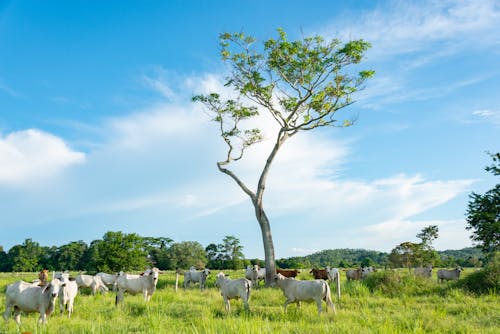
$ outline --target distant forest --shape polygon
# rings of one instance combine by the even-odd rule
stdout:
[[[100,271],[111,272],[138,270],[154,266],[164,270],[186,269],[193,265],[198,268],[223,269],[242,269],[251,264],[265,265],[263,259],[247,259],[244,255],[244,248],[235,236],[227,236],[218,244],[212,243],[205,247],[195,241],[174,242],[172,239],[163,237],[142,237],[134,233],[126,234],[119,232],[107,232],[102,239],[95,240],[88,244],[82,241],[71,242],[61,246],[42,246],[37,242],[27,238],[22,244],[15,245],[6,252],[0,244],[0,272],[34,272],[42,269],[96,272]],[[279,259],[275,262],[279,268],[323,268],[327,266],[343,268],[365,266],[375,266],[381,268],[402,267],[401,263],[393,261],[388,253],[361,249],[336,249],[321,251],[307,256]],[[476,248],[466,248],[459,250],[438,251],[432,262],[436,267],[451,267],[459,265],[465,267],[481,267],[484,262],[482,252]]]
[[[333,267],[340,267],[344,268],[362,266],[393,267],[389,259],[389,253],[360,249],[335,249],[333,250],[325,250],[309,255],[302,257],[292,257],[285,259],[281,259],[277,260],[278,266],[285,268],[301,267],[306,268],[316,267],[321,268],[328,266]],[[450,267],[459,265],[465,267],[481,266],[483,255],[480,249],[470,247],[457,250],[453,250],[437,251],[440,260],[435,263],[436,266],[445,267]]]

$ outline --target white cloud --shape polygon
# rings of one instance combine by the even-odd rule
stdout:
[[[500,29],[498,22],[500,18],[500,7],[496,1],[483,1],[465,0],[463,1],[420,1],[416,2],[398,1],[390,1],[384,6],[360,16],[357,20],[346,22],[340,25],[350,27],[339,33],[344,38],[362,38],[371,42],[374,46],[372,56],[378,57],[417,52],[431,48],[435,42],[449,41],[449,44],[442,44],[432,52],[438,55],[442,53],[444,49],[453,49],[458,52],[457,45],[470,47],[470,43],[476,44],[498,45],[500,39],[497,34]],[[332,27],[330,27],[324,31],[332,31]]]
[[[465,228],[465,221],[462,219],[454,220],[428,220],[424,221],[412,220],[390,220],[360,228],[357,234],[362,244],[369,248],[380,249],[388,252],[397,245],[405,241],[418,242],[420,241],[416,236],[423,228],[432,225],[437,225],[439,229],[438,237],[433,244],[435,248],[440,250],[451,249],[459,249],[471,244],[469,237],[470,233]]]
[[[472,111],[472,115],[476,117],[476,119],[482,120],[490,123],[498,127],[500,126],[500,110],[483,109]]]
[[[34,129],[29,129],[10,133],[4,137],[0,137],[0,184],[25,184],[42,180],[55,174],[68,166],[81,163],[85,161],[85,154],[81,152],[72,151],[62,139],[48,133]]]

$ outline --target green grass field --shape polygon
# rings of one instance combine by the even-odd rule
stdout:
[[[90,296],[86,290],[76,297],[74,313],[70,320],[66,315],[60,316],[58,306],[45,326],[37,325],[38,313],[21,316],[22,325],[19,329],[13,319],[0,325],[0,333],[222,333],[499,333],[500,323],[500,304],[496,292],[479,296],[466,293],[455,287],[453,283],[437,284],[435,277],[431,280],[415,279],[403,271],[397,274],[400,279],[380,287],[370,285],[365,282],[346,282],[343,276],[341,280],[342,298],[337,302],[333,285],[331,293],[338,313],[334,315],[331,311],[318,316],[315,304],[302,303],[300,309],[290,304],[285,315],[282,306],[285,300],[281,290],[261,287],[252,291],[249,313],[245,311],[241,301],[231,301],[231,314],[225,312],[222,298],[214,286],[214,271],[208,281],[208,288],[201,292],[197,286],[185,291],[181,288],[175,292],[175,272],[167,272],[160,275],[157,290],[147,305],[140,296],[125,295],[124,305],[114,307],[115,296],[113,292],[102,295]],[[0,273],[0,313],[5,311],[5,286],[20,279],[31,281],[37,277],[37,273]],[[244,271],[228,271],[232,278],[243,277]],[[312,279],[305,269],[299,279]]]

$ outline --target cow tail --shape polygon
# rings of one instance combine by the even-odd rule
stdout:
[[[336,312],[335,307],[333,302],[331,298],[331,294],[329,285],[327,284],[329,283],[324,282],[324,285],[326,289],[326,294],[325,298],[324,298],[327,305],[327,310],[329,306],[329,309],[330,307],[335,315]]]

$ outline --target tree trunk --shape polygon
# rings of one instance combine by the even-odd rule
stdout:
[[[274,286],[275,281],[276,269],[274,247],[270,225],[269,221],[261,205],[254,203],[255,209],[256,217],[259,223],[261,230],[262,238],[265,254],[265,260],[266,276],[265,278],[266,286]]]

